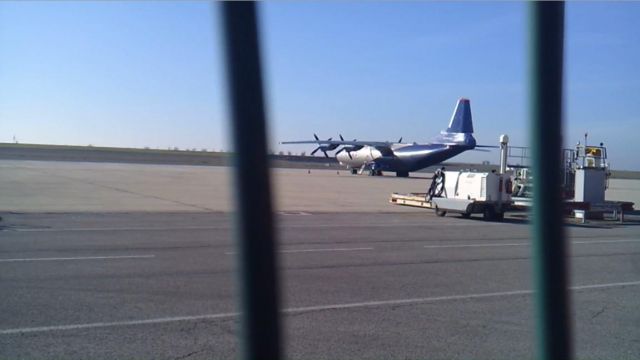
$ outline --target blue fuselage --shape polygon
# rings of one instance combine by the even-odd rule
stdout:
[[[428,145],[411,145],[395,149],[392,157],[387,157],[383,156],[374,160],[375,166],[381,170],[399,172],[413,172],[445,161],[465,151],[474,148],[471,146],[465,145],[426,144]]]
[[[475,140],[471,134],[457,133],[459,134],[441,134],[433,143],[427,144],[393,144],[387,147],[366,146],[357,151],[345,152],[341,153],[336,156],[339,162],[352,168],[359,168],[363,166],[378,170],[404,173],[417,171],[424,168],[443,162],[465,151],[474,149],[476,144]]]

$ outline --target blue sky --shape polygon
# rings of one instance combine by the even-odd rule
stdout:
[[[427,142],[445,127],[458,97],[470,97],[478,142],[493,145],[501,133],[509,134],[514,145],[527,144],[527,25],[526,4],[514,2],[478,3],[363,2],[277,2],[260,4],[264,62],[269,102],[271,142],[274,150],[311,151],[312,147],[283,147],[278,141],[310,138],[314,132],[323,137],[342,135],[363,140],[395,140],[401,136],[408,141]],[[19,142],[164,148],[168,147],[229,149],[218,13],[206,2],[127,2],[0,2],[0,141],[10,141],[15,134]],[[565,139],[572,145],[588,130],[591,142],[606,142],[613,167],[640,170],[637,105],[640,99],[637,65],[640,61],[640,38],[636,22],[640,15],[640,3],[569,3],[566,12]],[[456,160],[497,160],[497,155],[469,151]]]

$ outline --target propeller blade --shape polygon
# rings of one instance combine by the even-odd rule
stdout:
[[[327,139],[327,141],[331,141],[332,139],[332,137],[331,137]]]
[[[342,135],[340,133],[339,136],[342,142],[343,140],[344,142],[344,139]]]
[[[326,151],[323,151],[324,154],[326,158],[329,158],[329,156]]]
[[[398,143],[402,143],[403,137],[399,137],[401,138],[398,140]]]
[[[340,149],[334,154],[336,156],[347,148],[344,147]]]
[[[319,140],[319,138],[315,133],[313,134],[315,139],[318,140]]]
[[[347,151],[347,153],[350,159],[354,159],[353,158],[350,151]]]
[[[320,147],[319,147],[315,149],[311,152],[310,156],[311,154],[313,156],[319,149],[320,151]]]

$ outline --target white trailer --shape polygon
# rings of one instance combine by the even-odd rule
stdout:
[[[484,219],[502,221],[504,217],[504,213],[511,205],[511,179],[509,175],[492,172],[452,171],[438,171],[434,176],[431,186],[426,193],[392,194],[390,200],[392,204],[427,208],[434,209],[438,216],[444,216],[448,213],[458,213],[467,218],[473,214],[482,214]]]

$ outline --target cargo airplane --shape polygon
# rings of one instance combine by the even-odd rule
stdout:
[[[493,148],[497,146],[490,146],[476,145],[476,141],[473,135],[473,126],[469,99],[462,98],[458,101],[447,129],[442,132],[429,144],[402,143],[402,137],[397,143],[374,141],[345,141],[340,134],[340,140],[321,140],[314,134],[315,140],[303,141],[286,141],[281,144],[315,144],[319,146],[311,152],[311,156],[320,151],[328,158],[327,152],[335,150],[341,147],[335,154],[336,158],[342,165],[346,165],[355,174],[359,171],[368,170],[370,176],[381,175],[383,171],[395,172],[398,177],[408,177],[410,173],[440,163],[465,151],[480,148]]]

